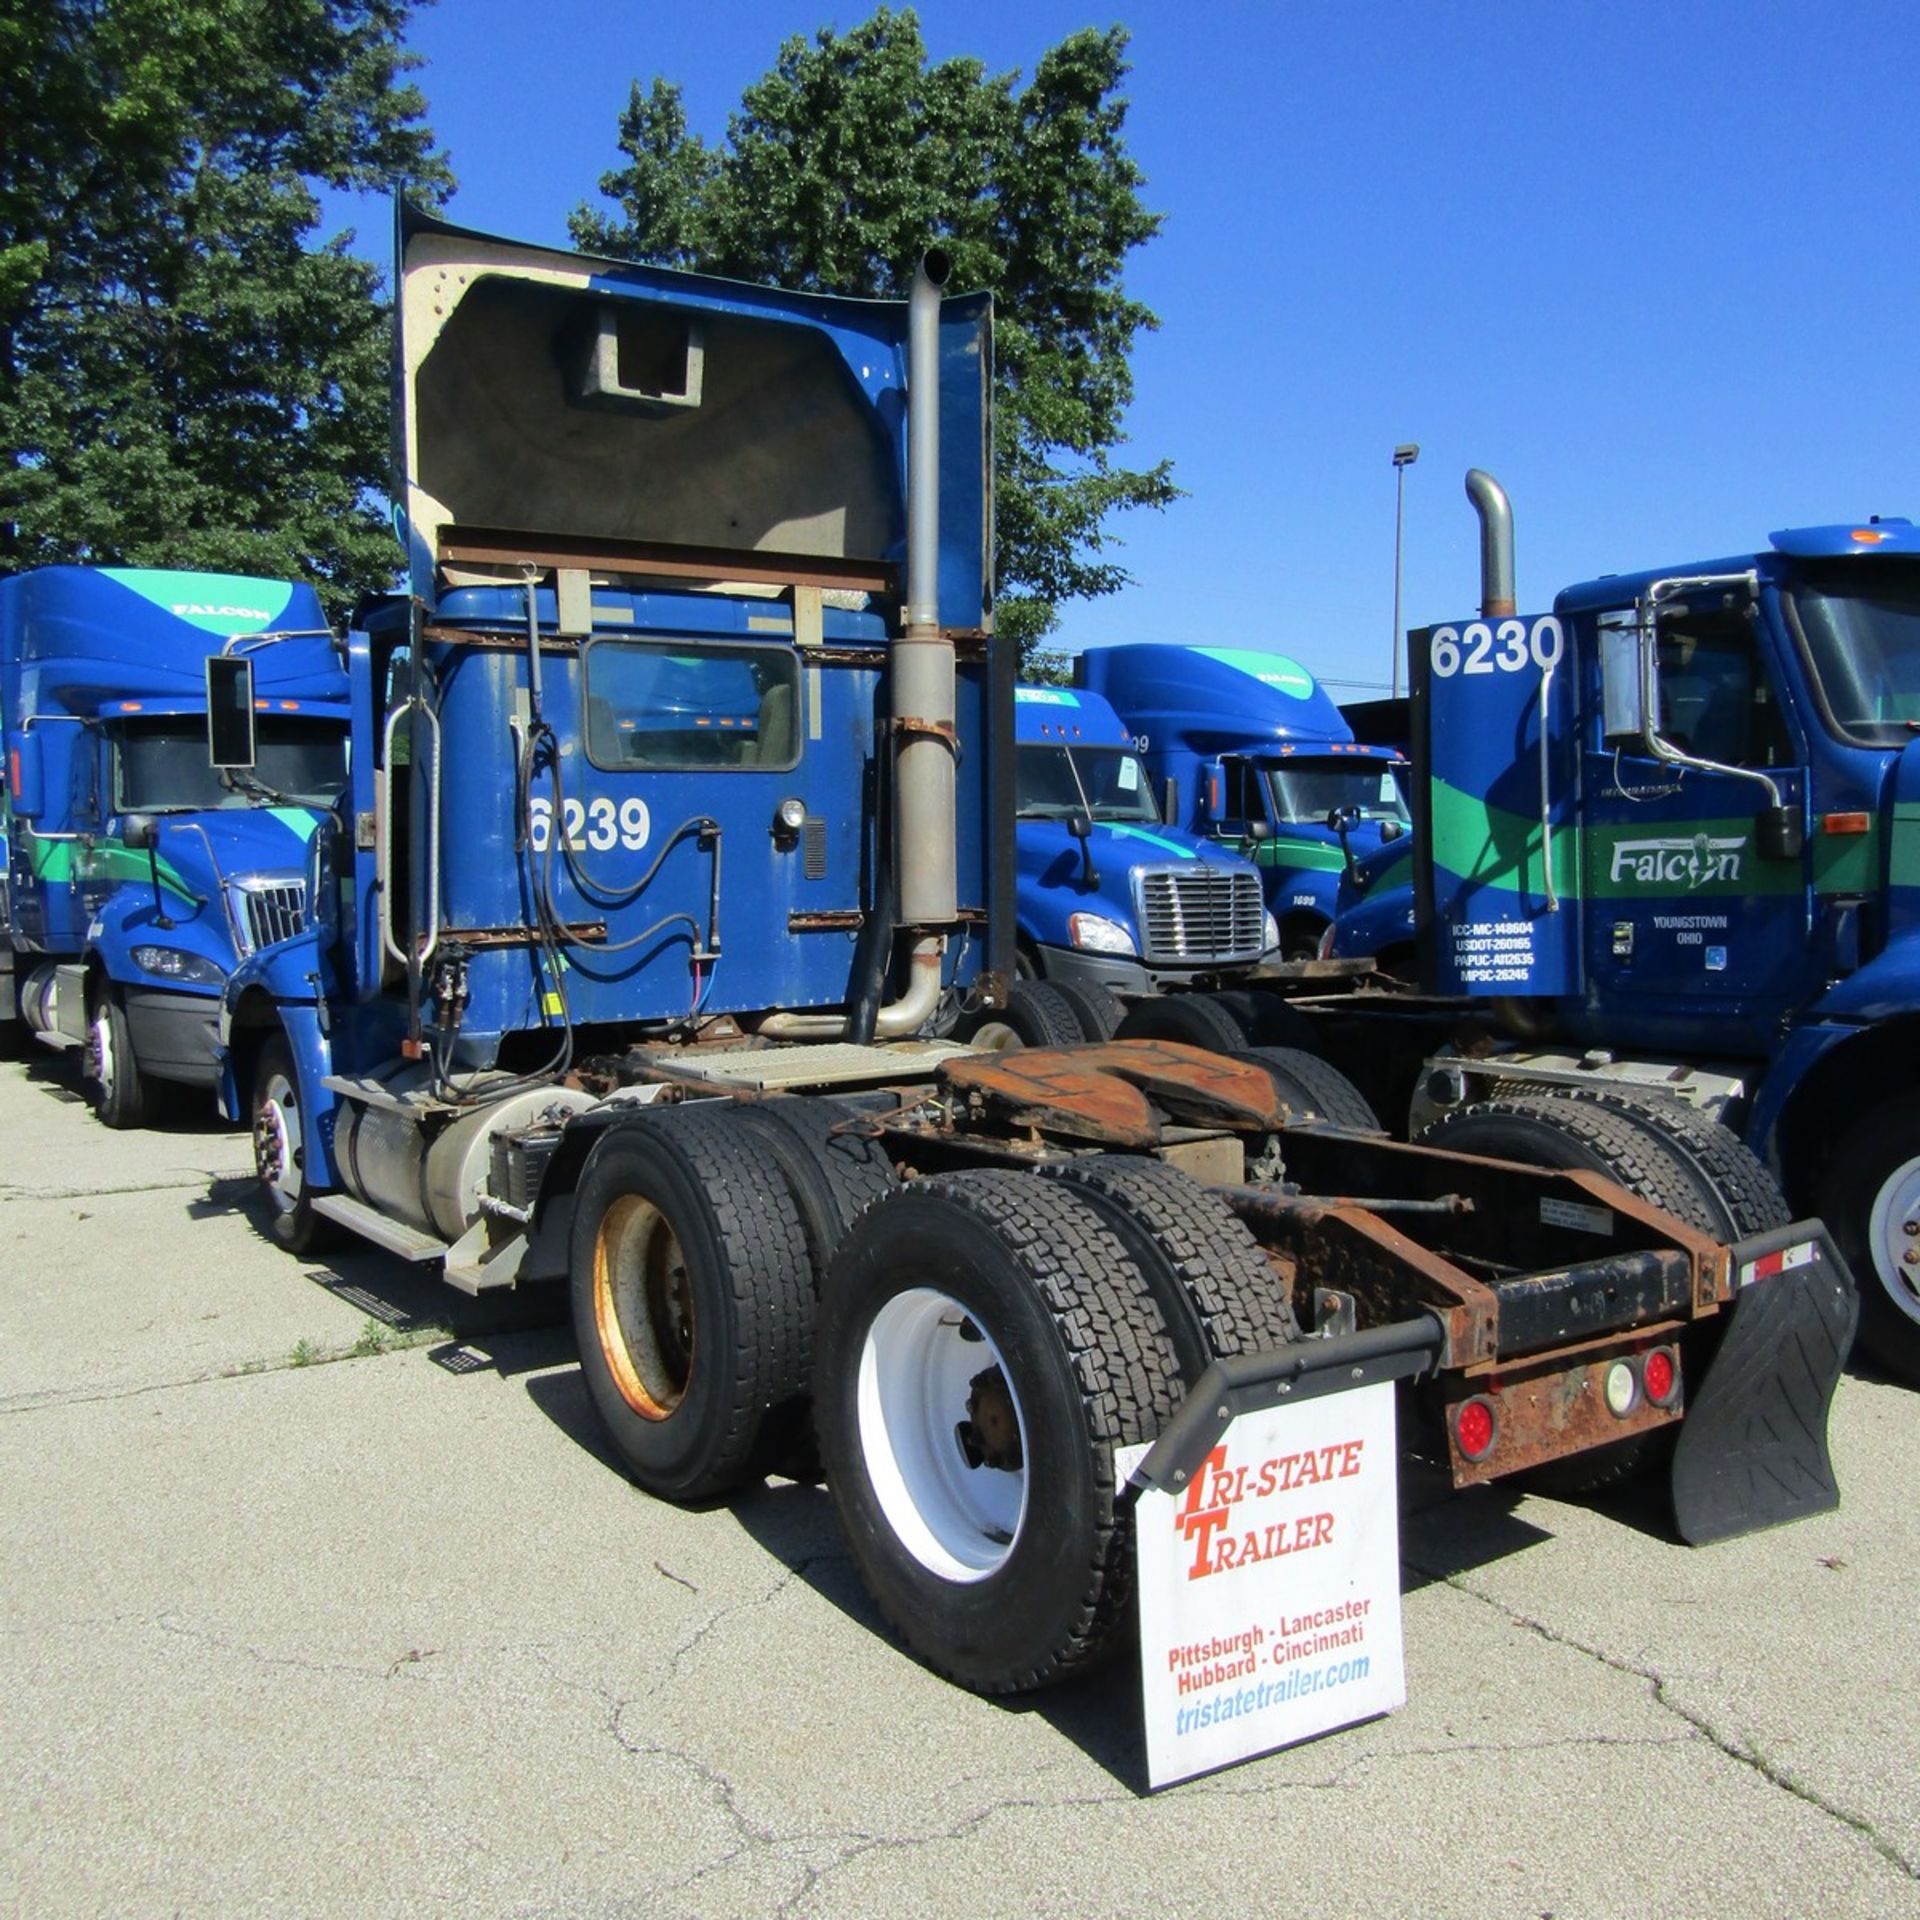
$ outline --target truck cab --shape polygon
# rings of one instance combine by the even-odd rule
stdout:
[[[1561,1049],[1534,1062],[1549,1078],[1593,1060],[1723,1117],[1776,1172],[1792,1203],[1824,1214],[1863,1282],[1862,1340],[1891,1369],[1920,1384],[1920,935],[1914,823],[1920,816],[1920,536],[1906,519],[1873,518],[1774,533],[1766,549],[1608,576],[1563,590],[1548,615],[1512,615],[1510,535],[1483,536],[1486,611],[1410,636],[1423,812],[1416,838],[1416,887],[1426,981],[1441,993],[1495,1001],[1516,1030]],[[1505,520],[1505,498],[1485,475],[1467,485],[1489,527]],[[1531,1069],[1505,1054],[1488,1067],[1512,1082]]]
[[[1110,703],[1088,690],[1023,684],[1016,691],[1018,954],[1023,971],[1037,978],[1137,994],[1252,965],[1278,942],[1273,920],[1263,907],[1258,874],[1221,842],[1163,823],[1146,767]]]
[[[80,1049],[97,1113],[111,1126],[139,1124],[156,1083],[211,1089],[220,994],[238,960],[295,932],[305,911],[307,840],[347,779],[346,683],[321,606],[309,586],[252,577],[142,569],[53,567],[0,581],[0,708],[7,738],[6,871],[0,902],[9,985],[0,1013],[49,1045]],[[209,761],[208,656],[249,661],[253,691],[252,764],[221,770]]]
[[[1336,913],[1339,884],[1349,866],[1405,835],[1409,825],[1405,756],[1394,747],[1359,741],[1335,704],[1307,671],[1288,657],[1259,649],[1141,644],[1089,650],[1079,664],[1084,685],[1105,695],[1135,738],[1157,788],[1169,797],[1168,820],[1255,861],[1285,960],[1314,958]]]

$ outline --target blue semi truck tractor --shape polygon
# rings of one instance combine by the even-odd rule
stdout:
[[[1021,684],[1015,692],[1017,971],[1030,982],[1046,982],[1071,1005],[1091,1037],[1106,1038],[1120,1018],[1121,1000],[1199,981],[1217,983],[1255,964],[1277,945],[1277,930],[1263,903],[1260,877],[1249,863],[1218,842],[1164,823],[1145,764],[1123,722],[1105,698],[1083,689]],[[1047,996],[1021,994],[1026,1008],[1002,1010],[993,1024],[1008,1027],[1047,1011]],[[1014,1036],[1030,1044],[1036,1036],[1021,1025]]]
[[[307,585],[223,574],[124,568],[47,567],[0,581],[0,727],[5,734],[7,857],[0,898],[0,1024],[55,1046],[83,1049],[85,1079],[99,1117],[113,1127],[140,1125],[159,1085],[213,1088],[219,996],[237,959],[297,928],[303,911],[307,836],[346,779],[346,681],[318,599]],[[209,764],[207,658],[224,655],[253,661],[257,758],[223,770]]]
[[[1559,593],[1549,614],[1514,612],[1510,509],[1497,483],[1476,472],[1467,490],[1483,517],[1483,610],[1410,636],[1419,823],[1408,862],[1358,876],[1331,945],[1348,956],[1413,947],[1430,1001],[1401,1015],[1407,1045],[1347,1018],[1322,1023],[1330,1059],[1394,1061],[1412,1132],[1449,1144],[1516,1145],[1511,1108],[1557,1097],[1686,1108],[1730,1127],[1776,1176],[1791,1204],[1823,1214],[1862,1284],[1861,1344],[1898,1378],[1920,1385],[1920,825],[1920,535],[1907,520],[1874,519],[1775,533],[1764,551],[1605,576]],[[1450,1005],[1490,1016],[1423,1053]]]
[[[1342,872],[1406,834],[1405,756],[1393,747],[1359,742],[1339,709],[1308,671],[1286,655],[1260,649],[1142,643],[1090,649],[1076,663],[1077,678],[1112,704],[1152,777],[1169,822],[1245,854],[1259,867],[1284,960],[1312,960],[1334,918]]]
[[[1670,1485],[1686,1537],[1706,1540],[1833,1504],[1823,1420],[1853,1302],[1816,1226],[1781,1279],[1735,1287],[1765,1246],[1716,1242],[1603,1182],[1430,1154],[1331,1124],[1290,1054],[1234,1062],[1155,1042],[993,1052],[925,1037],[950,995],[997,1003],[1013,982],[1016,662],[991,631],[988,302],[941,296],[944,263],[929,255],[903,304],[802,295],[512,244],[402,211],[397,279],[398,475],[410,591],[365,611],[350,635],[351,793],[313,842],[306,923],[237,968],[223,1002],[225,1102],[248,1120],[272,1232],[299,1251],[344,1227],[468,1290],[550,1283],[569,1289],[586,1388],[625,1470],[658,1497],[699,1500],[817,1457],[864,1578],[908,1645],[943,1673],[987,1692],[1043,1686],[1127,1642],[1132,1510],[1113,1449],[1149,1441],[1136,1481],[1185,1486],[1235,1408],[1316,1382],[1416,1377],[1457,1482],[1677,1434]],[[1783,1395],[1806,1417],[1784,1474],[1744,1438]]]

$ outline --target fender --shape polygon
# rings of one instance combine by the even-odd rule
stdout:
[[[241,1084],[240,1040],[267,1023],[259,1018],[238,1019],[239,1010],[249,998],[271,1002],[273,1012],[294,1043],[297,1065],[300,1053],[295,1029],[302,1018],[314,1027],[324,1046],[327,1013],[316,989],[326,984],[319,929],[307,929],[283,942],[243,959],[230,976],[221,999],[216,1048],[217,1094],[220,1111],[228,1121],[245,1122],[248,1118],[247,1090]],[[318,1079],[310,1089],[303,1080],[301,1092],[311,1100],[318,1090],[324,1108],[309,1107],[309,1112],[327,1112],[327,1139],[331,1138],[331,1098],[318,1088]]]
[[[1871,1023],[1920,1010],[1920,928],[1898,933],[1870,962],[1837,984],[1812,1007],[1812,1020]]]
[[[278,1012],[292,1052],[297,1089],[309,1122],[304,1133],[306,1184],[317,1190],[338,1190],[340,1184],[331,1152],[338,1109],[337,1097],[323,1083],[333,1070],[329,1037],[322,1027],[319,1008],[312,1004],[279,1006]],[[246,1103],[236,1084],[233,1051],[224,1044],[221,1050],[222,1100],[233,1099],[235,1109],[228,1117],[244,1121],[248,1118]]]
[[[320,990],[328,983],[319,929],[309,927],[288,939],[251,956],[235,968],[229,980],[223,1012],[223,1039],[231,1011],[250,989],[265,991],[279,1007],[316,1006]]]
[[[1758,1085],[1743,1133],[1750,1147],[1777,1170],[1789,1172],[1803,1159],[1795,1144],[1818,1149],[1823,1107],[1843,1099],[1857,1112],[1911,1077],[1916,1058],[1920,1058],[1920,930],[1896,936],[1870,963],[1834,986],[1787,1033]]]

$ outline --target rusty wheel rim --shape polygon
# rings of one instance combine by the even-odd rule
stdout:
[[[642,1419],[667,1420],[683,1403],[695,1364],[696,1324],[691,1283],[681,1245],[662,1212],[650,1200],[630,1195],[615,1200],[604,1212],[596,1230],[593,1253],[593,1286],[596,1332],[608,1370],[623,1399]]]

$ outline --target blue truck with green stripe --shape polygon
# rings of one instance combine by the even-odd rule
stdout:
[[[1024,975],[1129,997],[1239,974],[1277,945],[1278,929],[1262,903],[1261,878],[1243,857],[1217,840],[1163,821],[1147,765],[1110,702],[1087,689],[1022,684],[1015,694],[1017,786],[1017,958]]]
[[[1430,1035],[1449,1006],[1486,1017],[1406,1070],[1413,1133],[1494,1107],[1556,1095],[1679,1101],[1731,1127],[1776,1176],[1794,1208],[1823,1215],[1862,1283],[1861,1344],[1893,1374],[1920,1385],[1920,532],[1906,519],[1880,518],[1775,532],[1764,551],[1609,575],[1563,590],[1543,615],[1515,611],[1509,504],[1489,475],[1472,473],[1467,492],[1482,516],[1482,610],[1410,635],[1416,821],[1412,858],[1350,886],[1332,950],[1353,956],[1414,938]],[[1333,1058],[1383,1057],[1361,1023],[1330,1021]]]
[[[1162,797],[1167,819],[1195,836],[1248,856],[1258,867],[1283,959],[1312,959],[1334,917],[1342,873],[1403,837],[1408,827],[1404,755],[1394,748],[1359,741],[1329,695],[1298,662],[1277,652],[1252,648],[1141,643],[1091,649],[1076,664],[1081,685],[1112,703]]]
[[[220,573],[57,565],[0,580],[0,729],[4,729],[6,863],[0,891],[0,1028],[62,1048],[79,1048],[96,1113],[116,1128],[140,1124],[156,1082],[212,1089],[219,997],[238,960],[295,932],[305,915],[307,846],[320,813],[337,799],[346,778],[346,676],[317,595],[304,584]],[[252,662],[254,762],[222,771],[211,763],[208,724],[208,657],[226,655]]]

